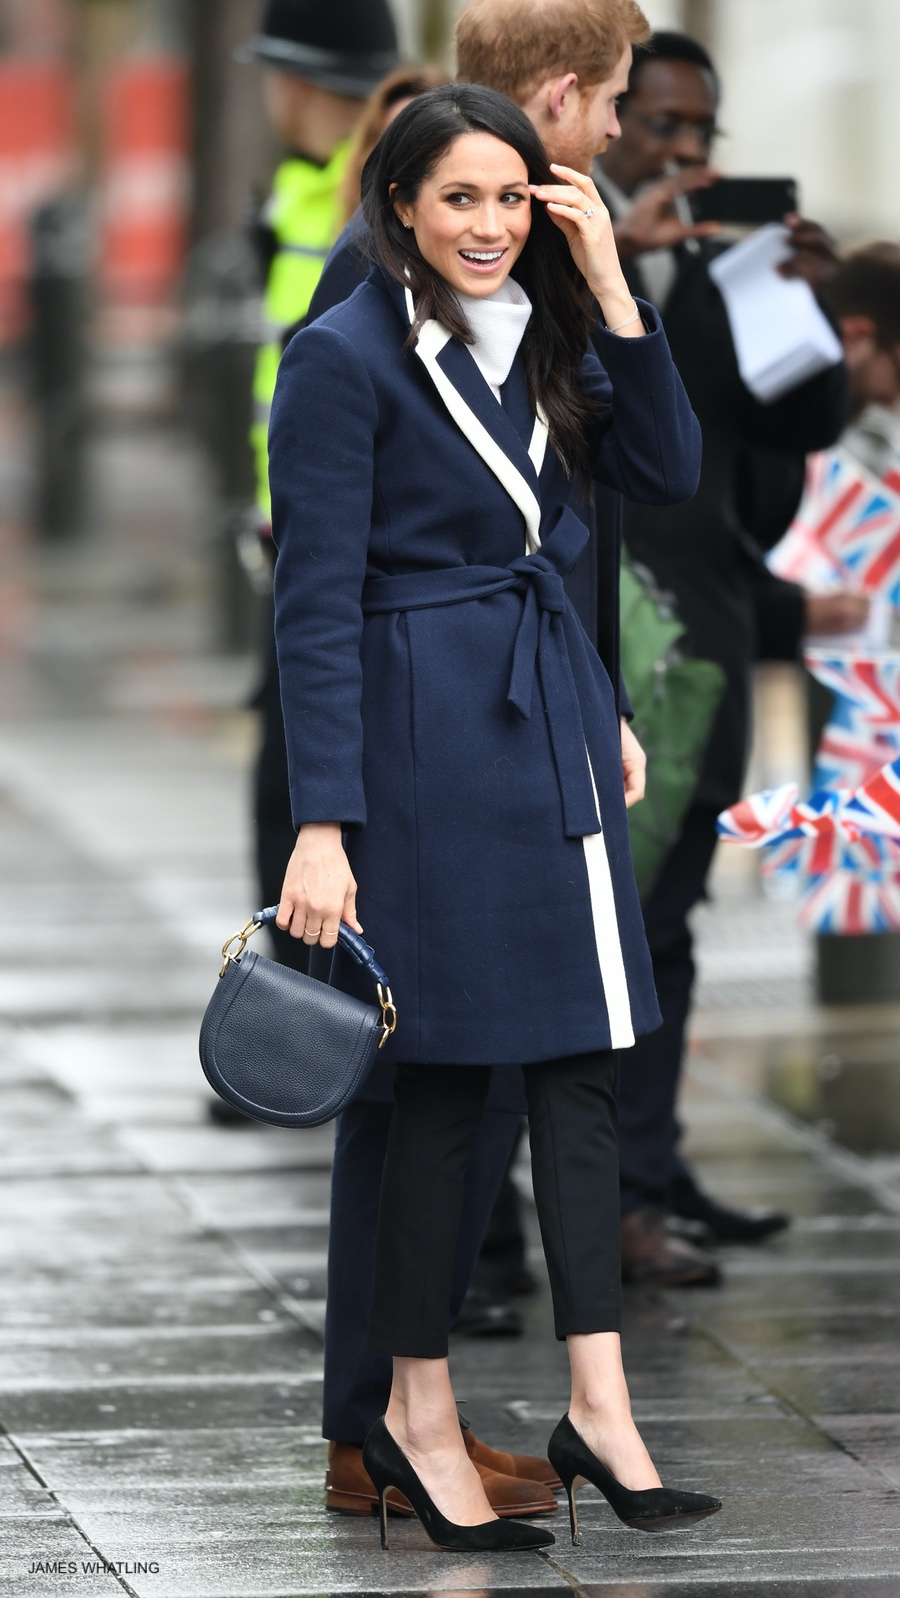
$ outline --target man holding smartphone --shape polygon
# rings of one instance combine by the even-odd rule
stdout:
[[[814,599],[769,574],[741,516],[741,479],[753,450],[774,459],[784,529],[796,508],[805,454],[832,444],[848,418],[847,372],[839,363],[767,406],[759,403],[740,380],[726,309],[709,273],[717,224],[690,220],[688,195],[712,187],[718,176],[709,162],[716,134],[720,87],[714,65],[704,48],[684,35],[662,32],[635,51],[628,92],[618,103],[621,136],[598,158],[594,177],[615,220],[616,241],[632,289],[657,305],[704,438],[703,470],[698,494],[688,505],[657,509],[624,503],[624,540],[630,556],[650,569],[660,587],[674,594],[694,655],[720,663],[728,683],[710,738],[698,789],[677,838],[645,903],[645,917],[664,1022],[660,1030],[639,1041],[621,1077],[620,1122],[624,1267],[631,1278],[671,1286],[715,1282],[719,1272],[714,1256],[671,1234],[670,1215],[701,1224],[713,1242],[754,1242],[789,1224],[778,1212],[733,1210],[703,1192],[677,1151],[679,1131],[675,1111],[694,976],[688,913],[700,901],[716,845],[716,813],[739,798],[749,744],[751,667],[757,658],[796,658],[804,632],[837,632],[862,624],[867,603],[855,594]],[[788,214],[793,255],[784,269],[820,291],[838,263],[826,234],[815,224]]]

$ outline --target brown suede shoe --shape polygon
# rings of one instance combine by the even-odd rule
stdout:
[[[683,1238],[674,1235],[666,1228],[664,1213],[652,1206],[631,1212],[623,1218],[621,1224],[622,1274],[624,1282],[639,1283],[661,1287],[702,1286],[718,1285],[721,1278],[719,1266],[714,1257]]]
[[[373,1514],[377,1511],[377,1495],[373,1484],[362,1464],[362,1449],[331,1441],[328,1446],[328,1467],[326,1475],[326,1508],[334,1512],[357,1515]],[[552,1512],[558,1507],[550,1490],[533,1481],[500,1473],[483,1465],[478,1459],[473,1459],[481,1477],[490,1506],[500,1518],[528,1517]],[[404,1496],[392,1488],[386,1496],[391,1513],[409,1516],[413,1513]]]
[[[501,1475],[538,1483],[548,1487],[553,1491],[562,1490],[562,1483],[554,1471],[548,1459],[537,1456],[515,1454],[496,1450],[477,1439],[467,1423],[461,1419],[464,1439],[469,1456],[479,1469],[484,1467]]]

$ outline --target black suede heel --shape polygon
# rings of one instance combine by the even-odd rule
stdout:
[[[577,1545],[581,1541],[578,1529],[576,1493],[584,1484],[592,1484],[602,1493],[620,1520],[631,1528],[652,1531],[684,1528],[717,1512],[722,1506],[720,1500],[704,1494],[674,1490],[662,1487],[637,1491],[626,1489],[591,1451],[565,1414],[552,1435],[547,1450],[550,1461],[564,1485],[569,1503],[572,1542]]]
[[[363,1447],[363,1464],[378,1492],[380,1512],[382,1549],[387,1549],[387,1508],[385,1496],[389,1488],[394,1487],[405,1495],[431,1540],[443,1550],[462,1553],[485,1552],[530,1551],[551,1545],[556,1541],[551,1533],[529,1524],[498,1519],[472,1526],[456,1525],[445,1518],[434,1504],[409,1461],[389,1432],[382,1417],[370,1430]]]

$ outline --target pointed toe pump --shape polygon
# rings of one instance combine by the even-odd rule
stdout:
[[[550,1546],[556,1541],[551,1533],[520,1521],[494,1519],[474,1526],[458,1525],[446,1519],[434,1504],[409,1461],[389,1432],[382,1417],[370,1430],[363,1448],[363,1464],[377,1490],[380,1510],[382,1548],[387,1549],[388,1513],[385,1494],[392,1486],[404,1494],[431,1540],[442,1550],[459,1553],[530,1551]]]
[[[680,1491],[661,1487],[637,1491],[626,1489],[589,1449],[566,1414],[559,1423],[548,1444],[548,1456],[566,1490],[569,1505],[572,1542],[577,1545],[581,1541],[578,1529],[576,1493],[585,1484],[593,1484],[607,1500],[616,1515],[626,1526],[647,1531],[685,1529],[696,1522],[717,1512],[722,1506],[720,1500],[704,1494]]]

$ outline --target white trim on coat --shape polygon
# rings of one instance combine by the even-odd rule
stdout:
[[[547,419],[542,407],[538,405],[534,428],[528,452],[538,478],[543,467],[549,431]]]
[[[629,1048],[635,1044],[631,1007],[609,863],[602,831],[582,837],[587,874],[596,951],[609,1022],[611,1049]],[[449,413],[521,511],[526,525],[526,553],[534,553],[540,546],[541,507],[535,494],[510,458],[482,424],[437,361],[452,335],[434,319],[428,320],[420,331],[416,349]],[[537,414],[528,453],[537,474],[541,474],[548,438],[548,424],[542,409]],[[415,313],[412,293],[405,289],[407,311],[412,325]],[[601,821],[594,775],[590,770],[598,817]]]
[[[537,497],[514,463],[477,417],[464,398],[438,363],[438,356],[452,337],[437,320],[431,319],[421,327],[416,346],[416,353],[422,361],[450,415],[521,511],[525,520],[527,553],[534,553],[540,546],[541,507]],[[541,433],[547,425],[537,421],[528,454],[533,462],[539,448],[542,460]],[[412,294],[406,289],[407,309],[412,305]]]
[[[635,1043],[632,1013],[609,862],[603,831],[582,837],[587,874],[597,956],[607,1010],[610,1033],[610,1048],[615,1049],[631,1048]],[[591,777],[598,814],[600,819],[599,802],[592,767]]]

